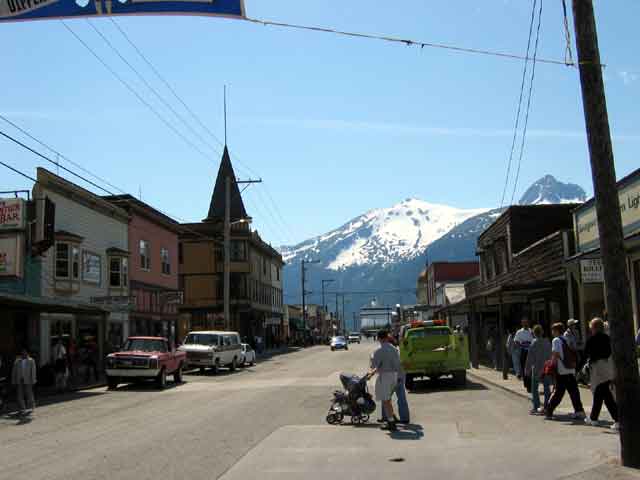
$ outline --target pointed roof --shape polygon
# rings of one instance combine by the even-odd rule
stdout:
[[[223,221],[225,214],[225,198],[226,178],[231,177],[231,188],[230,195],[231,199],[230,214],[230,221],[233,222],[248,217],[238,186],[227,147],[225,146],[221,161],[210,204],[208,215],[204,221]]]

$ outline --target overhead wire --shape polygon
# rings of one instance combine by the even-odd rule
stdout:
[[[511,169],[514,155],[518,132],[525,87],[529,60],[528,59],[530,52],[532,38],[535,21],[535,17],[537,0],[533,0],[532,9],[528,37],[526,52],[526,58],[524,62],[518,102],[512,140],[503,190],[500,205],[501,209],[504,205],[504,201],[508,187],[511,173]]]
[[[14,172],[15,173],[20,175],[36,183],[36,179],[25,173],[21,171],[2,161],[0,161],[0,165],[1,165]]]
[[[542,20],[543,0],[540,0],[536,36],[532,63],[531,74],[526,110],[520,149],[519,159],[518,160],[516,174],[511,197],[511,205],[513,203],[518,184],[525,147],[532,96],[535,78],[537,57]]]

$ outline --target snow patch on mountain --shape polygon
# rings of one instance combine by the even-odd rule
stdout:
[[[521,205],[537,205],[567,203],[583,203],[586,199],[586,193],[579,185],[561,182],[551,175],[546,175],[532,184],[523,195],[519,203]]]
[[[422,255],[427,246],[444,235],[457,225],[472,217],[487,211],[486,209],[459,209],[444,205],[429,203],[415,198],[411,198],[389,208],[374,209],[354,219],[337,229],[292,247],[283,247],[282,252],[284,260],[288,262],[303,258],[315,258],[314,255],[319,255],[322,266],[327,269],[337,271],[356,266],[375,264],[383,267],[398,261],[410,259]]]

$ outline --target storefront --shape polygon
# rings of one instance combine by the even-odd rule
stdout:
[[[581,320],[581,327],[585,335],[589,320],[597,316],[606,318],[607,307],[604,289],[604,274],[599,244],[599,236],[595,203],[593,198],[574,211],[574,228],[576,252],[565,264],[568,276],[567,286],[572,316]],[[617,183],[618,188],[625,247],[628,279],[631,289],[635,330],[640,328],[639,314],[640,308],[640,168]]]

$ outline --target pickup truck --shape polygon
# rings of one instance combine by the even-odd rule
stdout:
[[[154,380],[159,389],[164,389],[167,384],[167,376],[172,374],[175,383],[182,383],[182,372],[186,359],[186,353],[171,348],[167,339],[160,337],[129,337],[121,351],[107,355],[106,363],[106,378],[109,389],[116,389],[119,383],[127,383],[139,380]]]
[[[467,337],[462,333],[454,332],[442,322],[433,321],[431,322],[417,322],[403,330],[400,343],[400,352],[401,362],[406,374],[405,387],[410,390],[414,388],[416,379],[427,377],[434,380],[447,375],[452,375],[455,383],[462,386],[466,385],[466,371],[469,366],[469,343]]]

